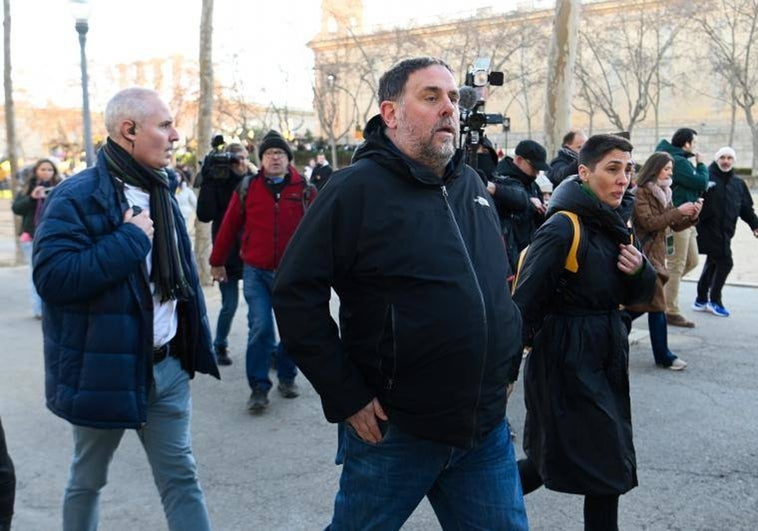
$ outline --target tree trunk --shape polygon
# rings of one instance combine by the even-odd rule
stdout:
[[[331,154],[332,158],[331,163],[333,170],[339,169],[339,163],[337,157],[337,145],[336,138],[332,137],[330,139],[331,150]]]
[[[4,0],[4,79],[5,101],[5,113],[7,148],[7,152],[10,164],[10,185],[14,198],[17,190],[16,176],[18,172],[16,130],[15,125],[15,109],[13,99],[11,51],[11,21],[10,0]],[[18,238],[15,238],[15,265],[24,262]],[[20,229],[21,221],[20,217],[14,215],[14,234],[18,234]]]
[[[570,128],[573,71],[576,57],[579,20],[580,0],[556,0],[554,26],[548,59],[546,91],[547,95],[544,119],[545,141],[547,152],[551,157],[561,145],[561,139]]]
[[[200,96],[198,118],[198,136],[197,157],[198,163],[204,153],[209,150],[212,124],[213,96],[212,34],[213,8],[214,0],[203,0],[200,31],[199,56]],[[201,284],[206,285],[212,285],[209,260],[212,245],[210,223],[203,223],[196,219],[195,224],[195,253]]]

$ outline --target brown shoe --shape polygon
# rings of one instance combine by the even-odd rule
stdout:
[[[668,314],[667,312],[666,317],[667,324],[671,326],[675,326],[687,328],[695,328],[695,323],[686,319],[680,314]]]

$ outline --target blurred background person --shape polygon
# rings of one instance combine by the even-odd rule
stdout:
[[[705,196],[705,202],[697,227],[697,239],[699,252],[707,256],[697,287],[697,297],[693,304],[693,310],[704,312],[708,311],[716,316],[727,317],[731,314],[722,304],[722,289],[733,266],[731,242],[735,232],[738,217],[748,224],[754,236],[758,238],[758,218],[754,210],[752,197],[746,183],[735,174],[736,153],[733,148],[727,146],[718,150],[709,168],[709,186]]]
[[[188,231],[192,237],[194,231],[194,221],[197,204],[197,198],[186,173],[178,167],[172,170],[176,175],[178,184],[174,193],[178,203]],[[194,239],[190,238],[192,244]]]
[[[22,217],[20,240],[21,249],[25,259],[29,266],[29,287],[31,298],[32,311],[35,318],[41,319],[42,313],[42,303],[31,279],[33,240],[35,232],[46,198],[53,188],[62,180],[55,164],[49,159],[44,158],[37,161],[28,180],[13,202],[12,207],[13,213]]]
[[[312,170],[310,177],[310,183],[314,185],[318,191],[320,190],[325,186],[333,171],[333,170],[323,152],[318,152],[316,159],[316,163]]]
[[[686,202],[677,207],[673,207],[671,187],[673,168],[673,159],[668,153],[658,152],[649,157],[638,174],[635,204],[632,217],[633,226],[643,252],[656,270],[657,275],[655,293],[650,303],[627,307],[627,312],[632,321],[647,311],[650,340],[656,365],[676,371],[684,369],[688,364],[670,351],[667,340],[667,324],[665,314],[666,304],[663,286],[670,276],[666,267],[667,246],[673,251],[673,231],[680,231],[695,224],[701,208],[700,202]]]
[[[556,156],[550,163],[550,168],[546,174],[547,178],[552,182],[554,186],[558,186],[565,178],[578,173],[578,154],[587,138],[583,132],[579,131],[570,131],[564,136],[561,147]]]

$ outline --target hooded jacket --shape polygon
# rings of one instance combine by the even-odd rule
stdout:
[[[546,174],[547,177],[555,187],[568,177],[578,174],[578,154],[564,145],[558,152],[556,156],[550,163],[550,169]]]
[[[632,433],[628,365],[629,337],[618,305],[648,302],[654,293],[656,273],[646,259],[640,272],[630,276],[616,268],[620,244],[630,242],[631,231],[625,222],[630,218],[634,197],[627,191],[619,208],[613,209],[601,202],[574,177],[564,181],[553,194],[545,223],[538,229],[525,257],[516,282],[514,298],[524,317],[524,342],[533,348],[526,361],[524,383],[527,414],[523,448],[548,488],[563,492],[594,495],[618,495],[637,485],[636,462]],[[577,213],[582,226],[578,271],[572,274],[563,267],[573,239],[573,228],[567,216],[554,215],[559,209]]]
[[[498,219],[491,199],[476,171],[465,165],[463,153],[457,152],[442,178],[400,152],[385,135],[381,116],[374,116],[364,131],[365,142],[356,151],[352,165],[334,173],[291,241],[278,270],[274,287],[274,307],[284,346],[320,394],[326,418],[332,422],[343,421],[377,397],[393,424],[416,436],[464,448],[475,446],[504,418],[506,405],[505,386],[516,379],[521,358],[520,317],[511,299],[507,283],[508,267]],[[328,311],[331,287],[340,297],[340,334]]]
[[[710,181],[715,184],[707,191],[697,227],[698,234],[697,238],[699,253],[715,257],[731,256],[731,240],[734,236],[738,217],[747,223],[754,232],[758,227],[758,218],[753,208],[753,202],[749,189],[743,180],[735,175],[733,169],[728,172],[722,172],[715,161],[709,167]]]
[[[705,164],[701,162],[693,166],[689,160],[694,154],[683,150],[682,148],[673,146],[669,141],[662,139],[656,148],[656,151],[662,151],[670,154],[674,158],[672,181],[672,197],[673,205],[677,207],[684,203],[696,201],[706,190],[708,183],[708,169]]]

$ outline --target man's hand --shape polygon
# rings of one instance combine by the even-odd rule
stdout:
[[[694,154],[695,156],[696,163],[698,164],[702,163],[704,158],[702,154],[698,152]]]
[[[211,274],[214,280],[221,282],[227,282],[227,275],[226,271],[225,266],[211,266]]]
[[[496,191],[496,186],[494,182],[488,181],[486,185],[488,193],[492,196],[494,196]]]
[[[630,244],[620,244],[620,251],[617,264],[618,268],[627,275],[633,275],[639,271],[642,266],[644,260],[642,255],[637,248]]]
[[[540,214],[544,215],[546,211],[546,208],[542,200],[539,199],[531,196],[530,201],[534,207]]]
[[[124,214],[124,222],[134,224],[144,232],[152,242],[154,232],[153,221],[148,214],[147,211],[141,211],[138,215],[134,215],[133,211],[130,207]]]
[[[382,435],[376,418],[386,422],[388,418],[376,397],[364,407],[346,420],[353,428],[361,439],[372,444],[376,444],[382,440]]]

